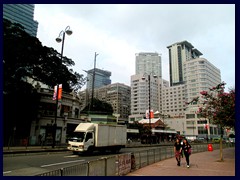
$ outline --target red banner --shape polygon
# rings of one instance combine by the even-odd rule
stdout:
[[[54,89],[53,100],[56,100],[57,92],[57,88],[58,90],[58,100],[60,100],[62,96],[62,84],[54,86]]]

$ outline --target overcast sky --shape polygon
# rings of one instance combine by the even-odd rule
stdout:
[[[235,88],[235,4],[223,4],[219,5],[215,4],[193,4],[189,5],[185,4],[148,4],[132,4],[134,5],[126,4],[111,5],[101,4],[36,4],[34,19],[39,22],[37,36],[44,46],[52,47],[60,52],[62,44],[55,41],[61,31],[69,25],[73,33],[70,37],[66,35],[65,39],[63,55],[72,59],[75,63],[74,70],[81,74],[87,75],[83,70],[89,70],[94,68],[94,53],[98,52],[96,68],[111,71],[112,73],[111,79],[113,83],[119,82],[130,86],[130,76],[135,74],[135,54],[141,52],[156,52],[161,54],[162,62],[163,78],[169,81],[169,58],[167,46],[177,42],[186,40],[190,43],[203,54],[201,57],[205,58],[220,69],[222,81],[226,82],[226,90],[231,87]]]

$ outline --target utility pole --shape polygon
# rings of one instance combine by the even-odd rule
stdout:
[[[98,54],[95,52],[94,61],[94,66],[92,80],[92,95],[91,102],[91,106],[90,110],[94,109],[93,108],[93,104],[94,92],[95,76],[96,64],[96,58]]]

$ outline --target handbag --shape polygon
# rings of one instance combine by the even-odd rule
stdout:
[[[188,148],[188,153],[190,156],[192,152],[191,148]]]

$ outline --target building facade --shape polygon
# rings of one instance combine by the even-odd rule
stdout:
[[[184,62],[197,58],[202,55],[202,53],[196,49],[195,49],[193,45],[187,41],[181,41],[183,42],[178,42],[166,47],[169,49],[169,64],[170,82],[170,86],[172,86],[180,84],[184,84],[185,79],[184,78]]]
[[[172,117],[184,117],[185,115],[186,106],[185,91],[185,86],[184,84],[182,85],[167,87],[162,88],[162,114],[166,114]]]
[[[103,86],[105,86],[111,84],[111,78],[110,80],[111,72],[109,71],[103,70],[96,68],[95,69],[95,75],[94,84],[94,88],[99,88]],[[87,88],[90,92],[92,89],[93,83],[93,79],[94,69],[90,69],[92,70],[87,71]]]
[[[18,23],[22,25],[27,33],[28,33],[32,36],[36,37],[37,36],[38,22],[34,20],[34,8],[35,8],[34,4],[3,4],[3,18],[7,19],[14,23]]]
[[[94,98],[96,98],[102,101],[104,101],[112,105],[113,109],[113,114],[117,119],[117,121],[126,123],[125,122],[128,120],[128,117],[130,113],[130,102],[131,96],[130,92],[130,87],[124,84],[120,83],[113,83],[115,84],[111,84],[94,89]],[[91,98],[87,97],[89,96],[87,89],[85,91],[81,91],[79,94],[82,103],[81,105],[81,109],[83,109],[89,102],[87,101]]]
[[[143,118],[149,110],[149,106],[150,104],[150,109],[154,111],[152,112],[159,111],[161,108],[161,101],[160,97],[161,87],[162,82],[160,78],[156,77],[155,79],[151,74],[150,77],[150,87],[149,84],[148,78],[143,78],[145,74],[137,74],[131,76],[131,115],[139,115]],[[150,97],[149,94],[149,90],[150,92]]]
[[[153,61],[153,65],[145,65],[143,61],[150,62],[151,55],[146,54],[136,57],[136,73],[143,73],[141,74],[131,75],[131,116],[129,116],[129,122],[133,122],[142,118],[143,118],[146,111],[149,107],[149,99],[150,96],[151,107],[155,113],[157,112],[162,121],[166,124],[167,128],[174,129],[190,139],[203,138],[209,139],[218,136],[220,132],[218,127],[210,123],[208,119],[203,119],[196,113],[199,107],[199,104],[188,104],[193,98],[200,97],[200,91],[206,91],[221,82],[220,70],[217,68],[207,60],[199,57],[203,54],[193,47],[192,44],[186,41],[182,41],[174,44],[167,47],[169,50],[170,85],[168,81],[160,79],[154,79],[151,75],[150,89],[148,83],[142,78],[145,71],[150,72],[153,70],[152,66],[161,67],[159,64],[154,64],[159,61]],[[149,96],[149,88],[151,95]]]
[[[208,59],[202,58],[195,58],[197,59],[193,59],[190,61],[186,61],[184,64],[184,76],[186,87],[186,102],[190,102],[193,98],[199,97],[201,91],[208,91],[210,87],[211,88],[221,83],[221,75],[220,70],[207,60]]]
[[[29,144],[32,145],[52,145],[53,137],[53,126],[56,120],[57,126],[55,140],[56,138],[56,144],[62,144],[66,143],[67,137],[71,135],[71,134],[79,123],[86,121],[80,118],[80,99],[76,94],[72,93],[67,93],[63,92],[61,100],[58,101],[57,116],[55,120],[56,102],[53,98],[53,89],[37,87],[39,93],[41,97],[39,106],[37,119],[34,120],[31,125]]]
[[[137,53],[135,56],[135,74],[142,74],[146,73],[147,74],[151,74],[155,75],[160,78],[162,78],[162,65],[161,58],[160,54],[156,53],[146,52],[147,53],[142,52],[141,53]]]

